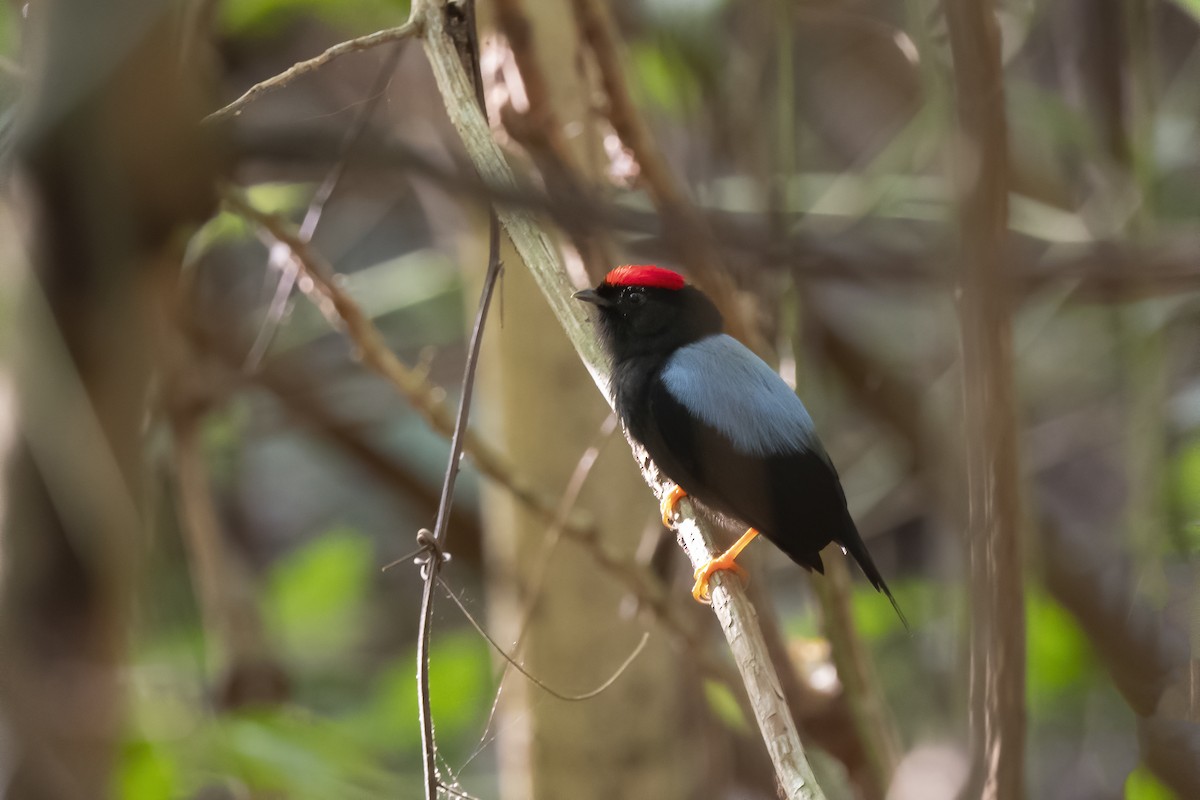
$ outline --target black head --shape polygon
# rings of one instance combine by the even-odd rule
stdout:
[[[605,345],[617,362],[633,357],[649,355],[666,355],[685,345],[721,331],[722,319],[714,304],[699,290],[686,284],[681,276],[669,270],[653,266],[630,265],[612,270],[598,287],[576,293],[575,298],[595,305],[600,312],[599,321]]]

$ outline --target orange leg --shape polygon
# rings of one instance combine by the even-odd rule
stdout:
[[[660,504],[660,509],[664,526],[671,528],[671,520],[675,512],[675,507],[679,500],[687,496],[686,492],[678,485],[674,485],[663,498]]]
[[[747,572],[734,561],[740,553],[758,534],[757,530],[750,528],[726,551],[696,570],[694,574],[695,582],[692,592],[693,596],[697,601],[705,603],[711,602],[708,584],[713,574],[718,571],[733,571],[745,580]]]

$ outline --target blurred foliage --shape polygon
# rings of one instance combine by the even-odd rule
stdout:
[[[336,527],[279,559],[268,572],[263,603],[271,639],[283,644],[295,695],[282,707],[222,711],[212,707],[206,687],[186,682],[205,680],[198,665],[207,644],[199,627],[159,632],[141,641],[133,689],[135,731],[125,743],[115,781],[114,793],[125,800],[145,800],[191,796],[205,786],[221,785],[256,792],[274,792],[302,800],[407,796],[400,787],[416,784],[420,771],[420,734],[416,719],[415,652],[410,648],[380,662],[369,640],[380,635],[375,582],[380,574],[372,540],[350,529]],[[487,644],[472,631],[459,629],[435,635],[431,647],[431,699],[437,718],[440,756],[448,765],[465,764],[480,743],[494,688]]]
[[[279,707],[231,710],[218,705],[213,654],[222,648],[203,631],[180,553],[154,553],[153,599],[130,668],[133,709],[113,792],[124,799],[192,797],[206,787],[297,798],[411,797],[421,770],[411,626],[416,617],[412,576],[378,572],[395,530],[416,528],[427,511],[383,499],[380,531],[347,520],[334,498],[317,514],[270,507],[262,475],[247,477],[247,452],[257,446],[275,480],[340,499],[359,487],[359,473],[340,465],[301,485],[295,455],[325,454],[282,422],[281,408],[251,391],[229,396],[204,422],[204,447],[222,516],[264,586],[259,609],[293,691]],[[829,240],[850,264],[899,242],[899,250],[953,220],[955,192],[945,167],[950,145],[949,64],[939,14],[922,15],[908,30],[889,16],[904,12],[861,4],[845,15],[832,4],[799,4],[831,12],[830,42],[809,27],[737,27],[757,12],[728,0],[642,0],[619,10],[631,89],[697,195],[723,211],[761,211],[768,182],[781,208],[805,214],[787,234],[856,235],[867,218],[899,232],[891,242]],[[1055,81],[1036,29],[1052,16],[1029,2],[1004,18],[1009,71],[1005,85],[1014,164],[1046,182],[1011,196],[1011,226],[1026,247],[1063,248],[1121,236],[1135,200],[1103,189],[1111,163],[1095,113]],[[464,317],[462,272],[424,239],[394,233],[418,206],[380,173],[332,202],[314,244],[338,269],[337,279],[409,362],[444,371],[433,381],[450,387],[458,377]],[[908,637],[887,601],[855,575],[851,609],[909,744],[957,730],[962,705],[953,673],[961,664],[965,610],[955,574],[939,573],[954,545],[926,540],[925,562],[890,581],[916,632]],[[1031,588],[1026,597],[1031,761],[1054,773],[1085,749],[1129,754],[1129,741],[1079,744],[1098,729],[1118,728],[1126,713],[1074,619],[1043,592]],[[1111,323],[1112,309],[1077,298],[1074,285],[1045,290],[1022,304],[1016,327],[1023,410],[1030,420],[1053,419],[1113,393],[1120,369],[1098,331]],[[346,356],[353,353],[316,305],[300,299],[289,308],[272,345],[271,359],[308,368],[331,408],[418,477],[441,476],[446,443]],[[289,31],[336,38],[402,23],[408,14],[408,0],[237,0],[219,5],[225,38],[252,42],[231,65],[230,96],[296,55]],[[487,645],[442,602],[432,644],[432,700],[442,764],[450,769],[494,757],[488,716],[495,693],[495,659]],[[935,395],[949,361],[928,294],[866,297],[859,286],[820,298],[882,362],[909,371]],[[1155,224],[1193,222],[1200,209],[1195,141],[1199,52],[1170,55],[1182,66],[1163,92],[1153,135],[1138,145],[1151,152]],[[866,71],[844,87],[821,69],[784,76],[784,67],[851,40],[832,40],[856,21],[889,27],[884,42],[894,49],[909,34],[930,36],[912,69],[925,79],[912,115],[874,116],[854,103],[893,91]],[[276,277],[243,269],[267,263],[265,246],[239,216],[220,212],[189,242],[189,264],[233,264],[212,283],[223,291],[240,278],[248,298],[229,324],[258,332]],[[328,164],[279,167],[265,158],[246,193],[255,207],[298,220]],[[1200,440],[1181,425],[1170,468],[1172,498],[1187,551],[1200,553]],[[301,81],[272,97],[306,126],[346,123],[362,86],[320,85],[325,75]],[[788,636],[818,637],[819,621],[800,590],[779,603]],[[751,727],[727,686],[705,682],[704,699],[713,716],[733,731]],[[1173,796],[1141,766],[1124,783],[1127,800],[1162,800]],[[0,53],[15,52],[19,22],[15,3],[0,4]],[[1148,300],[1165,329],[1188,310],[1174,301]],[[389,136],[427,110],[416,102],[387,120]],[[864,113],[850,128],[821,127],[844,106]],[[393,239],[363,244],[366,210]],[[1174,4],[1200,19],[1200,0],[1177,0]],[[303,521],[294,529],[278,521],[290,511]],[[785,20],[792,3],[765,12]],[[636,189],[618,200],[644,206]],[[458,501],[465,506],[474,486],[468,479]],[[8,316],[11,300],[0,297],[0,316]]]
[[[1027,693],[1029,706],[1033,714],[1052,715],[1069,707],[1077,720],[1079,707],[1086,698],[1099,674],[1094,655],[1084,635],[1072,618],[1056,603],[1041,591],[1031,591],[1026,596],[1027,646]]]
[[[1183,546],[1192,554],[1200,554],[1200,438],[1193,438],[1184,443],[1174,462],[1174,492]]]
[[[242,217],[227,211],[221,211],[210,219],[191,237],[188,247],[188,263],[196,263],[215,246],[243,241],[254,238],[254,231]],[[255,185],[246,191],[246,197],[253,206],[266,213],[289,215],[301,210],[306,206],[315,187],[309,184],[270,182]]]
[[[1200,0],[1173,0],[1177,5],[1187,11],[1198,19],[1200,19]]]
[[[6,3],[0,5],[0,55],[10,55],[15,52],[17,43],[14,4]]]
[[[880,641],[888,637],[905,636],[903,624],[894,610],[884,597],[870,586],[856,583],[851,596],[851,609],[855,626],[861,635],[868,641]],[[937,607],[936,595],[939,589],[931,583],[912,581],[897,581],[891,588],[899,606],[911,613],[916,609],[931,609]]]
[[[1162,784],[1145,766],[1140,766],[1131,772],[1125,784],[1124,791],[1125,800],[1178,800],[1177,795],[1167,787]]]
[[[165,749],[150,741],[138,739],[132,739],[125,742],[123,750],[119,756],[115,790],[116,796],[128,800],[157,800],[179,796],[181,790],[177,763]]]
[[[314,17],[349,33],[372,30],[399,25],[407,18],[410,5],[408,0],[236,0],[221,4],[221,24],[227,33],[235,35],[265,35],[279,32],[284,26],[299,19]]]
[[[751,731],[750,722],[743,714],[741,706],[729,687],[723,683],[707,680],[704,683],[704,693],[710,710],[715,717],[731,729],[744,733]]]
[[[466,761],[482,733],[484,720],[490,707],[493,683],[487,644],[473,631],[462,630],[438,636],[431,647],[430,691],[432,708],[436,719],[440,753],[451,763]],[[420,749],[420,732],[413,716],[417,701],[414,651],[385,668],[376,680],[361,709],[348,716],[346,732],[366,744],[385,742],[405,753],[417,753]]]
[[[276,565],[270,575],[266,597],[267,619],[289,651],[289,661],[301,664],[336,662],[361,642],[370,577],[375,565],[372,543],[356,531],[336,529],[324,534]]]
[[[668,42],[638,42],[629,48],[637,102],[644,107],[660,109],[679,118],[684,118],[687,113],[696,109],[701,97],[701,88],[687,64],[682,53]]]

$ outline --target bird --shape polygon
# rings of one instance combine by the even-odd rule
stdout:
[[[677,502],[685,495],[711,515],[750,526],[733,546],[695,571],[692,595],[700,602],[710,602],[709,581],[714,572],[728,570],[747,577],[735,558],[760,534],[806,570],[825,572],[820,551],[832,541],[853,557],[875,589],[885,594],[907,629],[908,622],[874,562],[853,521],[839,476],[801,399],[769,365],[739,341],[724,332],[722,316],[711,299],[676,272],[656,265],[623,265],[610,270],[598,286],[576,292],[573,298],[596,307],[600,344],[611,362],[610,388],[618,416],[631,438],[640,443],[673,485],[660,504],[664,523],[670,528]]]

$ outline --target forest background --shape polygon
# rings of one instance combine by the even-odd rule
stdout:
[[[477,5],[389,0],[43,0],[0,8],[0,443],[6,452],[0,580],[0,796],[17,797],[357,798],[442,796],[488,798],[772,798],[783,781],[717,617],[689,597],[690,568],[590,374],[584,311],[564,311],[565,287],[593,286],[613,264],[653,262],[681,270],[719,300],[731,328],[799,388],[839,469],[861,530],[911,623],[912,633],[834,548],[826,577],[808,575],[765,544],[747,552],[751,581],[737,602],[752,603],[785,708],[826,797],[1200,798],[1200,40],[1196,0],[831,1],[811,0],[486,0]],[[476,375],[461,481],[439,516],[464,374]],[[478,301],[502,263],[474,374],[468,367]],[[419,719],[418,662],[427,666],[430,728]],[[427,653],[420,637],[425,592],[433,593]],[[454,92],[452,76],[476,74],[478,91]],[[490,248],[489,207],[505,231]]]

